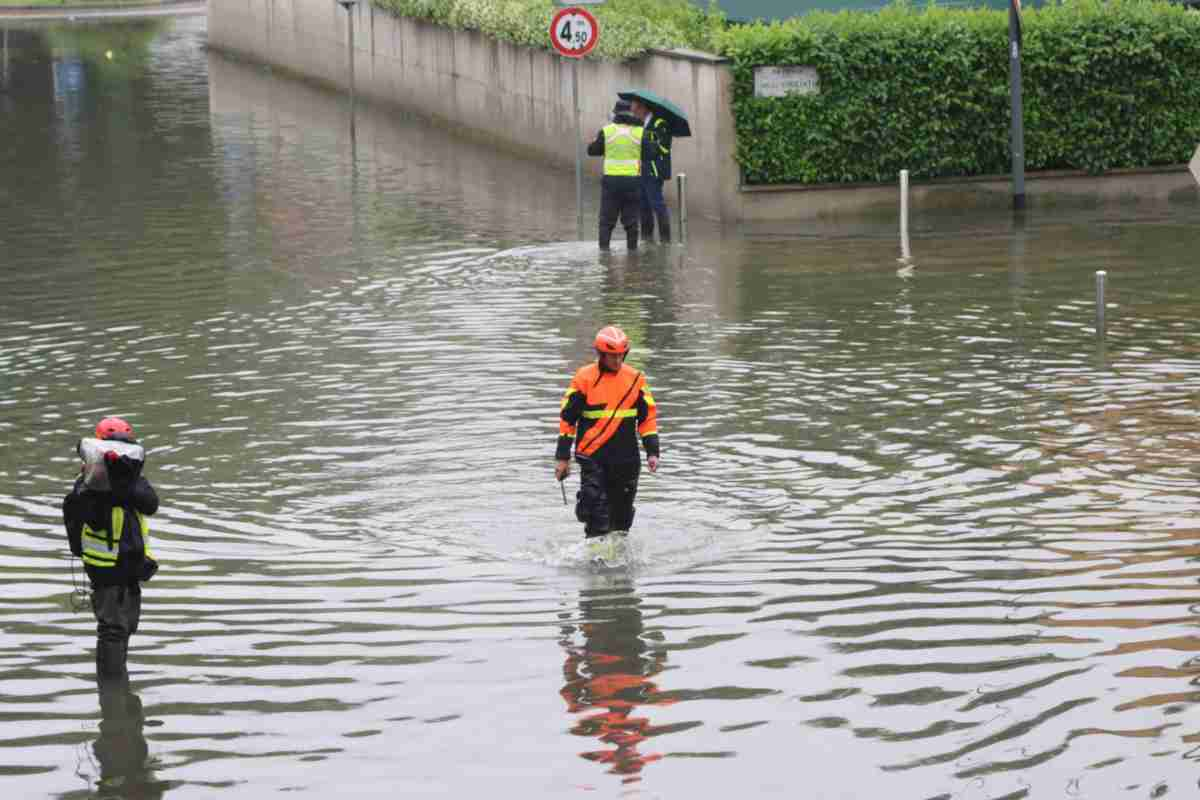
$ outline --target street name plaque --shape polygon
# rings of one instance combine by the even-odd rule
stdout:
[[[809,66],[761,66],[754,69],[755,97],[781,97],[791,94],[809,95],[820,93],[819,76],[817,70]]]

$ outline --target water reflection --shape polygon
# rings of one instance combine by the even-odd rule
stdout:
[[[662,753],[642,750],[653,745],[650,740],[659,733],[647,713],[654,707],[672,703],[653,680],[666,667],[667,655],[660,642],[656,643],[644,624],[641,599],[629,579],[615,579],[608,585],[601,579],[593,587],[579,590],[579,621],[562,626],[560,643],[567,655],[562,669],[565,683],[560,692],[571,714],[582,715],[569,731],[576,736],[597,739],[602,749],[582,751],[580,757],[609,766],[610,773],[622,776],[625,783],[636,782],[645,766],[662,758]]]
[[[132,690],[127,680],[97,681],[101,717],[96,738],[89,744],[80,746],[88,749],[91,757],[83,759],[79,774],[91,784],[87,790],[67,792],[59,796],[67,800],[86,797],[107,798],[121,798],[125,800],[157,800],[165,795],[172,785],[155,775],[156,760],[151,756],[145,733],[145,726],[160,724],[155,721],[147,722],[141,697]]]

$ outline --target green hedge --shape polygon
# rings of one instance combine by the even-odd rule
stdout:
[[[613,60],[627,60],[638,56],[652,48],[690,47],[709,51],[715,47],[714,36],[725,28],[724,18],[713,2],[707,12],[688,0],[606,0],[603,6],[591,8],[601,27],[600,41],[590,57]],[[475,30],[498,39],[529,47],[550,49],[549,24],[558,6],[551,0],[372,0],[374,5],[400,16],[422,19],[459,30]]]
[[[902,168],[918,177],[967,176],[1009,172],[1009,67],[1006,11],[921,8],[900,4],[875,13],[819,13],[780,23],[735,27],[717,36],[718,50],[733,60],[737,158],[749,183],[894,181]],[[1072,0],[1024,12],[1023,69],[1026,165],[1028,170],[1083,169],[1096,174],[1114,168],[1186,163],[1200,139],[1200,14],[1157,0]],[[755,65],[809,65],[819,70],[820,95],[755,98]]]

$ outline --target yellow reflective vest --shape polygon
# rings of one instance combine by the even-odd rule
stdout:
[[[641,173],[641,147],[643,135],[643,127],[625,124],[611,123],[602,128],[605,143],[604,158],[604,175],[638,177]]]
[[[94,530],[87,522],[82,525],[82,560],[88,565],[103,569],[116,567],[120,552],[120,542],[125,525],[125,509],[119,506],[113,506],[109,529]],[[133,510],[139,528],[146,558],[151,558],[149,543],[149,526],[144,515],[140,511]]]

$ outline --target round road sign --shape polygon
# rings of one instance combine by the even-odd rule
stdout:
[[[597,44],[600,31],[599,25],[594,15],[585,9],[577,7],[570,7],[559,10],[553,17],[550,28],[550,36],[553,48],[565,57],[581,58],[591,51]]]

